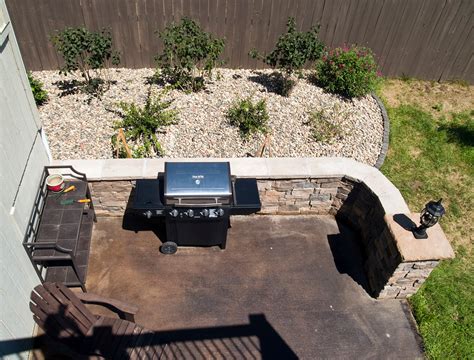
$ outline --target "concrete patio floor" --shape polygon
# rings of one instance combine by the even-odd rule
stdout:
[[[140,309],[136,317],[136,323],[158,332],[169,341],[184,344],[169,356],[179,358],[294,358],[311,359],[422,358],[422,350],[405,302],[397,300],[376,301],[365,291],[366,283],[361,266],[362,259],[354,234],[330,216],[249,216],[232,218],[228,236],[227,249],[223,251],[217,248],[180,248],[175,255],[167,256],[159,252],[163,227],[124,221],[120,218],[100,218],[94,228],[87,285],[89,291],[138,305]],[[123,229],[140,228],[139,232]]]

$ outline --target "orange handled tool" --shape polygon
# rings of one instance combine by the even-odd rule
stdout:
[[[62,192],[64,193],[68,193],[67,192],[73,191],[75,190],[75,186],[73,185],[70,186]]]
[[[62,195],[71,191],[73,191],[77,188],[73,185],[72,185],[67,188],[63,190],[54,196],[56,198],[60,198]]]
[[[88,203],[92,201],[89,199],[81,199],[77,200],[71,199],[66,199],[68,200],[63,200],[59,203],[62,205],[68,205],[72,204],[76,202],[77,203]]]

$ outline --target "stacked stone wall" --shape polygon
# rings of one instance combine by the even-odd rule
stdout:
[[[377,298],[405,298],[414,294],[428,277],[433,269],[438,265],[439,261],[428,261],[406,262],[400,263],[391,276]]]
[[[96,182],[90,182],[91,192],[94,206],[97,216],[123,216],[128,204],[132,199],[133,181],[98,181]]]

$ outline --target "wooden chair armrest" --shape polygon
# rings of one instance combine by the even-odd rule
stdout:
[[[129,321],[134,322],[134,316],[138,311],[138,307],[115,299],[106,298],[95,294],[87,293],[74,293],[83,303],[88,304],[92,304],[99,305],[105,307],[114,312],[118,314],[120,318]]]

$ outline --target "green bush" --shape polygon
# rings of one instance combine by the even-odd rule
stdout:
[[[127,142],[130,141],[135,144],[133,157],[145,157],[160,156],[164,155],[162,148],[156,136],[156,132],[162,128],[176,123],[178,114],[177,110],[168,109],[173,101],[162,101],[162,94],[154,99],[149,91],[144,107],[140,107],[134,103],[127,103],[123,102],[119,103],[122,120],[116,122],[114,126],[115,130],[122,128],[124,132]],[[112,146],[117,147],[117,135],[112,136]]]
[[[267,112],[265,100],[261,100],[255,103],[252,102],[251,97],[244,99],[238,100],[227,110],[226,116],[229,120],[231,125],[238,127],[242,137],[246,139],[250,137],[250,135],[258,132],[265,133],[267,132],[267,124],[269,117]]]
[[[222,63],[218,58],[224,49],[225,43],[223,39],[214,38],[211,34],[204,32],[196,22],[190,19],[185,18],[178,24],[171,24],[158,34],[163,43],[164,48],[162,54],[156,57],[157,64],[161,71],[157,71],[156,77],[171,84],[178,89],[186,91],[198,91],[204,88],[205,77],[211,77],[213,68]]]
[[[104,29],[99,32],[92,32],[84,28],[72,28],[68,27],[51,37],[52,42],[56,49],[62,56],[64,61],[64,65],[60,70],[60,74],[66,75],[79,69],[84,80],[82,89],[85,93],[100,95],[104,82],[100,76],[100,71],[108,66],[110,62],[115,65],[119,64],[119,56],[118,52],[112,50],[112,38],[110,32]]]
[[[343,132],[342,128],[337,119],[343,118],[343,119],[347,118],[348,114],[340,111],[337,106],[333,106],[335,107],[330,111],[326,109],[314,110],[309,113],[309,120],[307,123],[307,125],[311,126],[311,135],[316,141],[328,143],[343,137]]]
[[[377,67],[372,50],[363,47],[351,46],[352,47],[337,48],[324,55],[317,63],[316,68],[316,80],[319,86],[329,92],[337,94],[350,98],[364,96],[371,92],[375,91],[379,78]]]
[[[43,89],[43,83],[37,79],[35,79],[31,73],[32,72],[28,72],[27,75],[29,82],[34,98],[36,105],[39,106],[43,104],[48,100],[48,96],[47,92]]]
[[[294,73],[301,75],[301,71],[306,63],[315,61],[319,59],[323,52],[325,47],[318,37],[319,27],[313,27],[307,32],[300,32],[296,30],[296,19],[289,17],[287,24],[287,32],[279,37],[274,50],[268,54],[263,55],[254,50],[249,53],[250,56],[261,60],[272,67],[281,70],[280,85],[281,95],[288,96],[296,81],[291,78]]]

